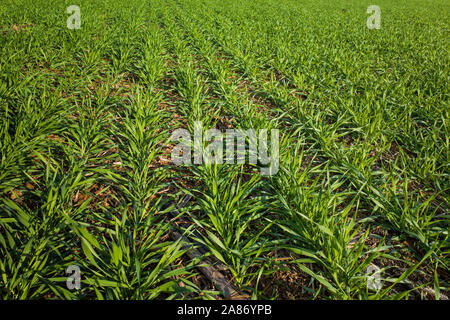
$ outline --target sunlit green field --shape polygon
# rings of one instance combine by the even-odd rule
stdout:
[[[449,60],[450,2],[443,0],[304,1],[284,0],[104,0],[98,1],[0,0],[0,299],[302,299],[447,299],[450,287],[449,238],[450,217],[449,150]],[[193,130],[197,120],[207,129],[279,129],[279,171],[273,175],[260,175],[261,163],[174,165],[170,152],[176,143],[169,138],[175,129]],[[370,4],[381,8],[381,29],[369,29],[366,24]],[[204,273],[206,267],[217,269],[228,282],[232,295]],[[68,29],[69,5],[80,7],[81,29]],[[68,286],[68,267],[79,266],[81,288]]]

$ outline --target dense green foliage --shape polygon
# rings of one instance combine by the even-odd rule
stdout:
[[[181,228],[171,210],[185,194],[193,197],[179,213],[193,224],[182,231],[228,268],[227,274],[238,289],[254,298],[388,299],[421,298],[435,298],[449,290],[449,85],[449,1],[380,0],[381,30],[368,30],[366,9],[373,1],[263,0],[104,0],[100,1],[0,0],[0,299],[68,298],[73,299],[214,299],[220,293],[201,284],[197,260],[189,260],[182,242],[169,237],[170,230]],[[170,162],[170,133],[178,127],[193,131],[193,121],[202,121],[205,127],[280,129],[280,171],[274,176],[260,176],[258,165],[208,165],[176,166]],[[380,291],[368,290],[366,268],[373,263],[382,269],[383,287]],[[81,267],[81,290],[68,290],[66,269],[73,263]],[[81,30],[68,30],[66,8],[74,3],[81,8]],[[281,283],[286,271],[298,278],[294,287]]]

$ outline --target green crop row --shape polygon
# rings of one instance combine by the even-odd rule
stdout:
[[[217,267],[241,295],[256,299],[445,299],[449,289],[449,196],[448,21],[449,5],[444,1],[404,1],[380,0],[381,29],[369,29],[366,25],[368,1],[357,1],[231,0],[79,1],[81,29],[67,29],[69,1],[6,1],[0,9],[0,298],[4,299],[215,299],[225,294],[200,272],[206,264]],[[264,163],[206,163],[176,166],[171,160],[172,132],[181,128],[193,135],[200,121],[204,136],[207,129],[279,130],[278,172],[268,176],[259,174]],[[75,265],[80,268],[81,288],[68,287],[68,269]],[[372,278],[367,269],[379,268],[380,288],[368,285]],[[201,252],[201,257],[191,258],[192,247]]]

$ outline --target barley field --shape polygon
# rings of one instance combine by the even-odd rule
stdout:
[[[405,299],[448,300],[450,287],[449,90],[450,1],[442,0],[377,0],[369,1],[319,0],[98,0],[0,0],[0,299],[307,299]],[[209,162],[174,142],[174,132],[207,135],[214,127],[217,132],[265,132],[270,163],[259,157],[233,161]],[[380,25],[370,29],[368,6],[380,7]],[[208,147],[208,138],[196,142],[201,151]],[[174,153],[187,161],[174,164]],[[251,136],[244,136],[246,141],[250,150]]]

